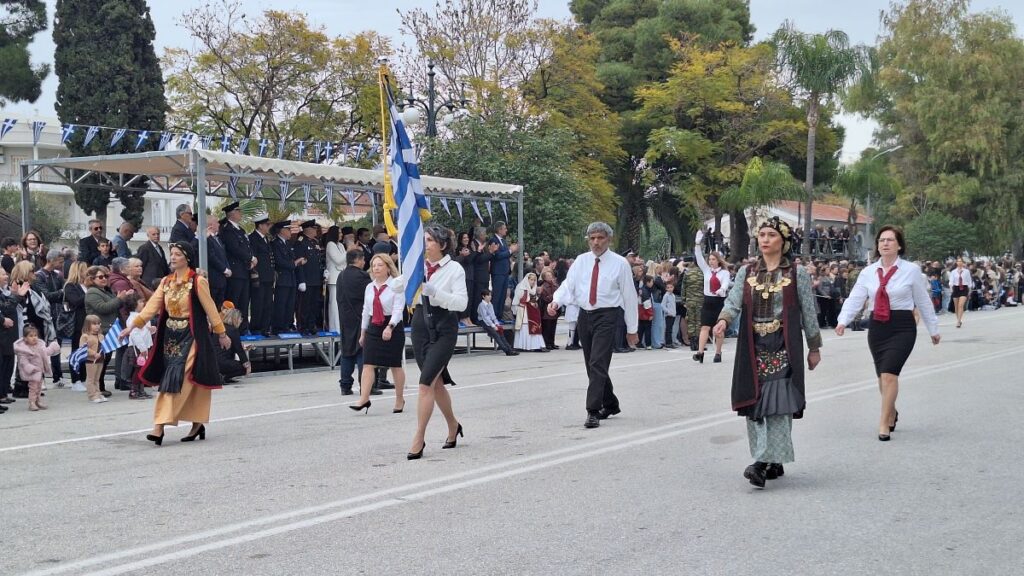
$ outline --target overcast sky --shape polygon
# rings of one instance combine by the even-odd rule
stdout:
[[[889,7],[889,0],[751,0],[752,18],[757,29],[756,39],[761,39],[769,35],[786,19],[793,20],[799,29],[808,32],[819,32],[831,28],[839,28],[847,32],[854,43],[873,44],[878,36],[880,11]],[[330,35],[344,35],[370,29],[395,38],[399,37],[399,19],[396,9],[406,10],[417,6],[433,8],[435,0],[277,0],[241,0],[246,11],[254,14],[266,8],[305,11],[314,23],[324,26]],[[176,24],[177,16],[190,9],[204,4],[209,0],[149,0],[157,34],[156,40],[158,56],[162,54],[164,47],[184,45],[191,41]],[[839,121],[848,128],[843,154],[844,160],[857,159],[861,150],[871,145],[873,124],[858,117],[843,115]],[[52,73],[45,83],[42,97],[34,104],[13,104],[0,112],[25,116],[37,114],[55,118],[54,99],[57,83],[56,76]],[[1019,32],[1024,28],[1024,2],[1009,0],[973,0],[973,10],[1003,9],[1013,17]],[[32,47],[34,62],[53,62],[54,47],[50,31],[40,33]],[[570,19],[568,0],[540,0],[539,16],[560,19]],[[51,18],[56,0],[46,0]]]

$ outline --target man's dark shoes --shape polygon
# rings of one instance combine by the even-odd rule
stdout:
[[[584,425],[585,428],[596,428],[600,426],[600,423],[598,419],[598,415],[595,413],[589,413]]]
[[[505,352],[506,356],[518,356],[519,354],[520,353],[514,350],[509,350],[511,351]]]
[[[394,389],[395,385],[387,381],[383,381],[375,383],[374,388],[383,390],[388,389]]]
[[[769,463],[766,468],[765,475],[767,480],[773,480],[783,476],[784,474],[784,469],[782,464],[778,463]]]
[[[571,346],[566,346],[565,350],[581,350],[582,348],[581,346],[577,346],[569,345]]]
[[[603,408],[597,413],[597,417],[600,421],[606,419],[611,416],[619,414],[622,411],[617,407],[613,409]]]
[[[351,387],[342,387],[341,390],[341,394],[342,396],[353,395],[353,391]]]
[[[766,465],[762,462],[756,462],[746,468],[743,475],[753,486],[764,489],[766,481]]]
[[[615,348],[614,351],[614,353],[625,353],[630,351],[629,349],[625,348]]]

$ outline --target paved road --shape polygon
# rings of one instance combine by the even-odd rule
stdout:
[[[324,373],[254,379],[216,393],[208,440],[181,445],[184,429],[169,429],[163,448],[144,441],[152,405],[119,397],[104,405],[87,404],[82,394],[53,389],[46,413],[29,413],[21,400],[0,421],[0,574],[730,574],[1021,574],[1020,544],[1024,539],[1022,432],[1024,330],[1021,309],[970,314],[959,331],[943,316],[944,341],[932,348],[923,331],[902,379],[900,426],[889,444],[876,441],[878,397],[863,332],[827,337],[821,367],[810,375],[808,416],[795,424],[796,462],[764,491],[754,490],[740,475],[749,461],[743,422],[727,410],[734,342],[726,344],[726,363],[696,365],[684,351],[643,351],[614,357],[613,375],[624,411],[595,430],[582,429],[586,381],[580,353],[563,351],[517,356],[477,355],[454,362],[454,402],[467,434],[455,450],[439,450],[446,432],[439,416],[432,421],[424,460],[406,462],[415,416],[411,409],[393,416],[389,396],[377,397],[367,416],[347,409],[354,397],[337,396],[336,374]]]

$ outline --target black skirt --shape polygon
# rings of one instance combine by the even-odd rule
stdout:
[[[367,365],[386,367],[401,367],[405,346],[405,339],[404,324],[400,322],[393,328],[390,340],[386,341],[382,337],[385,326],[377,326],[370,324],[365,333],[365,340],[363,350],[363,362]]]
[[[953,288],[951,297],[954,299],[962,297],[966,298],[969,297],[970,288],[966,285],[961,287],[959,286]]]
[[[892,310],[889,322],[882,322],[872,319],[868,332],[868,343],[874,362],[877,376],[883,373],[899,375],[915,345],[917,333],[916,323],[912,311],[906,310]]]
[[[419,384],[430,386],[437,376],[444,371],[455,350],[458,334],[458,312],[452,312],[442,308],[430,306],[430,314],[426,313],[427,305],[418,305],[413,315],[411,337],[415,358],[420,371]]]
[[[713,327],[717,322],[720,314],[724,306],[725,301],[725,297],[708,296],[705,294],[700,316],[701,320],[701,326]]]

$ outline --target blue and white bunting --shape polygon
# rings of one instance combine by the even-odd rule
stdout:
[[[148,130],[143,130],[139,132],[136,144],[134,148],[135,151],[138,152],[141,146],[148,141],[150,133]]]
[[[88,357],[88,345],[84,345],[70,353],[68,361],[71,368],[77,372],[81,371],[82,366]]]
[[[363,150],[364,150],[364,146],[361,142],[357,147],[354,160],[356,161],[354,162],[359,162],[362,156]]]
[[[241,137],[238,148],[238,153],[245,155],[249,155],[249,149],[250,137]]]
[[[125,135],[128,129],[122,128],[118,128],[113,134],[109,148],[112,149],[118,145]]]
[[[119,340],[118,336],[123,329],[120,318],[117,318],[111,326],[104,338],[101,344],[101,349],[104,354],[110,353],[126,345],[128,341],[127,339]]]
[[[321,163],[321,156],[323,145],[322,141],[314,141],[314,163]]]
[[[344,190],[344,194],[351,208],[352,214],[354,218],[356,214],[356,196],[355,191],[351,189]]]
[[[329,216],[333,211],[334,184],[325,184],[323,188],[325,193],[327,206],[327,211]]]
[[[86,133],[83,144],[84,147],[88,147],[93,140],[99,135],[100,131],[100,126],[89,126]]]
[[[228,188],[229,194],[232,200],[237,200],[237,186],[240,178],[237,174],[233,174],[229,176],[228,183]]]
[[[456,198],[455,201],[459,216],[461,220],[463,217],[463,199],[461,198]]]
[[[46,122],[40,121],[35,121],[32,123],[33,141],[33,146],[37,145],[41,136],[42,131],[46,125]]]
[[[185,133],[180,137],[178,147],[183,150],[186,149],[190,149],[192,146],[194,138],[194,134],[190,133]]]
[[[77,126],[74,124],[67,124],[62,127],[62,132],[61,143],[66,144],[74,134],[76,130]]]
[[[311,204],[310,200],[312,185],[309,183],[303,183],[302,188],[304,200],[304,206],[308,209]]]
[[[285,146],[286,142],[284,138],[281,138],[278,144],[277,159],[283,159],[284,157]]]
[[[2,140],[7,134],[16,124],[18,120],[11,118],[5,118],[0,126],[0,140]]]
[[[304,140],[299,140],[297,144],[297,160],[304,161],[304,155],[306,144]]]
[[[256,177],[253,183],[250,187],[250,198],[255,198],[259,195],[261,195],[263,184],[263,177]]]
[[[492,202],[491,200],[485,200],[485,206],[489,216],[489,220],[493,221],[493,217]]]
[[[367,160],[372,159],[380,150],[380,142],[375,142],[370,149],[367,154]]]
[[[227,134],[223,134],[220,143],[220,152],[228,152],[230,148],[232,141],[232,137]]]
[[[285,210],[287,196],[289,191],[290,185],[289,180],[281,179],[279,183],[280,193],[280,202],[279,206],[281,210]]]
[[[171,140],[176,135],[171,132],[163,131],[158,146],[158,150],[162,151],[166,149]]]
[[[258,157],[264,157],[270,145],[270,141],[266,138],[262,138],[259,143],[258,152]]]
[[[442,206],[445,210],[448,215],[451,216],[451,211],[446,197],[440,197],[440,201]]]
[[[508,222],[509,218],[508,216],[507,205],[505,201],[499,202],[505,217],[505,221]]]
[[[347,161],[348,157],[348,153],[350,146],[348,143],[342,143],[340,155],[340,159],[343,164]]]
[[[484,220],[480,211],[477,199],[471,199],[471,206],[475,214],[482,223]]]
[[[203,135],[200,140],[201,148],[208,150],[212,142],[213,135]]]
[[[325,158],[324,163],[330,164],[334,147],[332,142],[329,141],[325,143]]]

